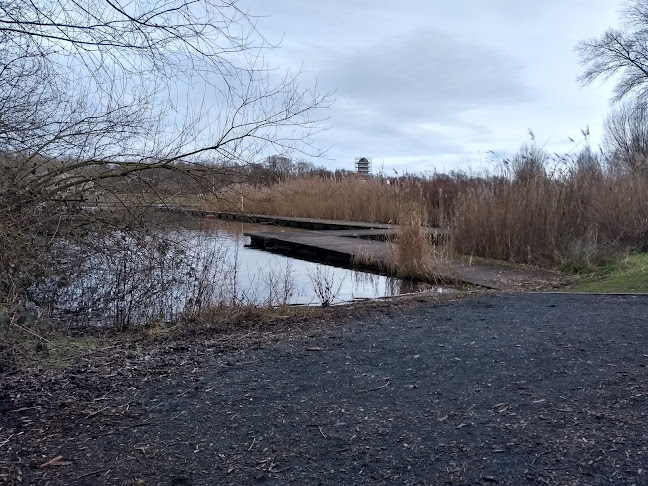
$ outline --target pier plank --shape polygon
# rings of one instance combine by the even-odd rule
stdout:
[[[356,221],[346,221],[323,219],[265,215],[227,212],[219,212],[215,214],[218,219],[231,220],[261,224],[268,224],[276,226],[285,226],[313,230],[348,230],[352,229],[363,230],[379,229],[381,230],[398,229],[398,226],[389,224],[360,222]]]

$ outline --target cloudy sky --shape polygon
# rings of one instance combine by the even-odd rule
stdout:
[[[327,112],[329,129],[318,137],[318,144],[329,148],[327,160],[315,161],[329,167],[352,169],[355,156],[373,157],[374,173],[382,167],[387,172],[408,172],[494,169],[498,156],[513,152],[530,139],[528,129],[532,129],[538,143],[555,152],[568,152],[582,139],[581,128],[590,127],[593,146],[600,141],[602,122],[609,107],[610,84],[581,88],[575,80],[580,70],[574,48],[578,41],[598,34],[617,23],[621,0],[546,0],[538,3],[525,0],[329,0],[321,2],[298,0],[249,0],[252,14],[261,15],[257,28],[272,42],[281,41],[281,48],[268,53],[270,63],[302,70],[305,85],[316,79],[321,89],[335,92],[336,104]]]

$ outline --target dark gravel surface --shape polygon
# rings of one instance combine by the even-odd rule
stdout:
[[[64,406],[60,416],[43,402],[23,403],[25,392],[0,392],[0,412],[4,421],[0,434],[0,477],[10,484],[221,485],[323,484],[328,485],[545,484],[549,485],[648,484],[648,297],[551,294],[501,294],[454,302],[368,310],[367,315],[322,331],[252,349],[212,352],[207,347],[147,379],[110,382],[109,376],[77,378],[86,395]],[[62,464],[36,467],[60,454]]]

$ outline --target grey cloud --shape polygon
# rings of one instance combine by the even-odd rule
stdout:
[[[524,68],[519,60],[503,52],[476,43],[469,43],[456,39],[452,34],[438,30],[416,31],[406,36],[384,39],[370,47],[333,56],[331,50],[320,52],[321,66],[319,73],[320,82],[326,89],[336,89],[337,102],[331,113],[331,130],[322,137],[330,142],[333,153],[373,154],[377,156],[417,156],[427,154],[466,153],[467,144],[490,137],[490,127],[470,122],[462,114],[476,107],[510,106],[527,103],[533,99],[533,95],[522,79]],[[421,126],[426,124],[445,128],[439,131]],[[454,132],[461,133],[461,139],[448,135]]]
[[[368,155],[378,157],[401,156],[417,156],[434,153],[453,153],[464,152],[465,148],[460,142],[454,141],[444,134],[434,130],[426,130],[405,120],[379,116],[370,116],[352,111],[342,110],[333,117],[331,130],[322,134],[322,140],[330,144],[332,150],[329,155],[341,162],[345,162],[341,157]]]
[[[422,121],[442,115],[451,116],[456,111],[485,105],[515,104],[530,100],[531,96],[521,77],[523,67],[519,61],[508,55],[475,43],[470,44],[454,39],[450,34],[440,31],[429,30],[414,33],[406,37],[385,40],[371,47],[340,56],[339,60],[320,73],[320,78],[326,85],[335,87],[341,100],[348,99],[372,107],[381,112],[405,115],[412,120]]]

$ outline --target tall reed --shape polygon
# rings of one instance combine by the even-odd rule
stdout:
[[[560,160],[561,164],[548,168],[547,160],[533,159],[534,153],[525,153],[527,164],[515,165],[509,173],[497,183],[471,187],[459,196],[455,204],[452,221],[451,246],[454,252],[490,258],[543,265],[557,265],[575,262],[579,265],[590,265],[611,252],[645,248],[648,241],[648,177],[646,173],[609,169],[595,156],[587,151],[574,160]],[[528,170],[542,166],[545,170]]]
[[[411,208],[399,217],[400,222],[399,231],[393,240],[388,243],[386,261],[387,270],[396,277],[422,280],[430,282],[438,282],[449,279],[449,267],[447,259],[433,244],[432,238],[426,231],[422,223],[425,218],[425,214],[421,214],[416,208]]]
[[[209,203],[208,208],[212,210],[237,211],[270,215],[387,223],[398,223],[400,215],[404,213],[407,208],[416,207],[421,214],[427,214],[423,222],[432,226],[441,225],[448,221],[452,213],[452,200],[458,192],[459,182],[447,176],[437,179],[432,178],[410,177],[396,179],[366,178],[351,176],[340,179],[303,176],[289,179],[270,186],[239,185],[230,187]]]

